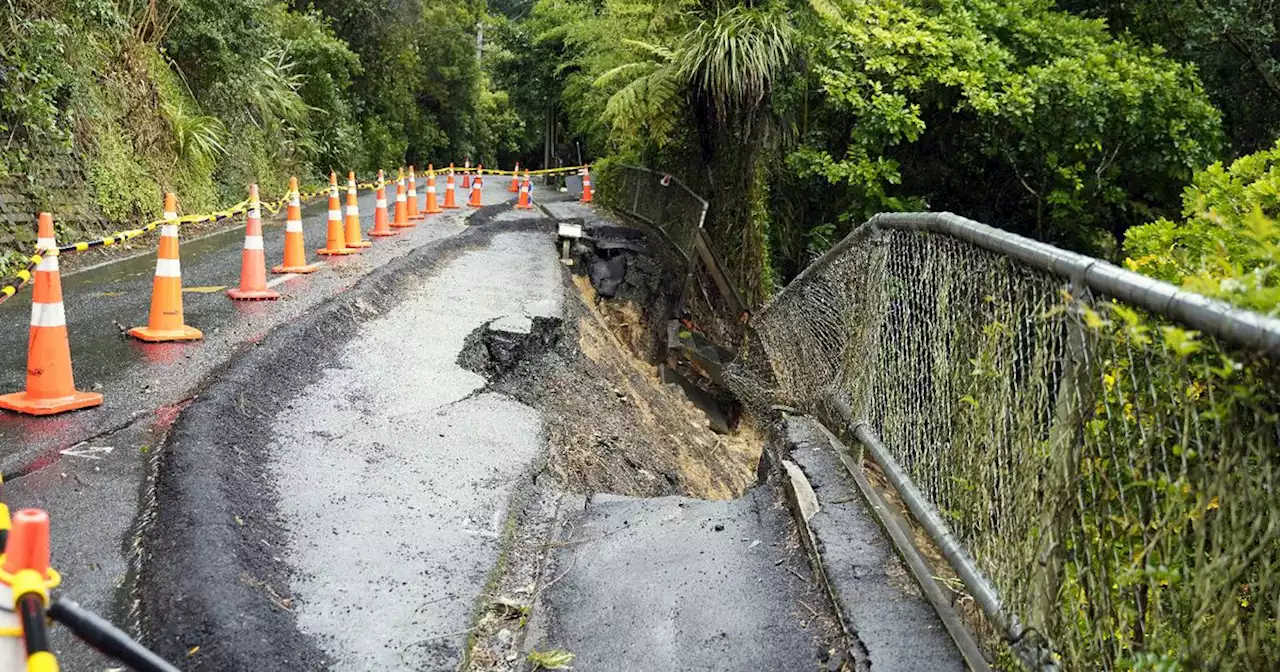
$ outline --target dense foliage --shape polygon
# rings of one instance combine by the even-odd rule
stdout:
[[[1274,316],[1280,315],[1280,226],[1275,222],[1280,215],[1280,143],[1272,149],[1243,157],[1228,165],[1218,162],[1197,174],[1183,194],[1183,218],[1164,219],[1127,231],[1124,247],[1130,268],[1245,307]]]
[[[243,198],[246,184],[256,180],[268,194],[282,190],[289,176],[395,167],[402,163],[445,163],[464,156],[483,161],[512,150],[521,130],[506,94],[493,88],[477,54],[476,30],[487,18],[483,3],[475,0],[360,0],[352,2],[289,2],[274,0],[13,0],[0,6],[0,129],[6,140],[0,151],[0,185],[62,215],[74,204],[82,211],[74,223],[89,230],[156,216],[164,190],[176,191],[186,212],[206,210]],[[0,231],[0,263],[27,250],[32,233],[21,227]]]
[[[1110,30],[1117,35],[1128,34],[1143,41],[1163,47],[1171,57],[1196,65],[1210,97],[1223,113],[1227,133],[1236,155],[1269,148],[1280,132],[1280,5],[1274,0],[1063,0],[1064,7],[1082,14],[1105,19]]]
[[[847,201],[835,205],[861,219],[879,210],[924,207],[955,212],[1078,247],[1106,250],[1107,239],[1098,240],[1095,231],[1121,236],[1126,227],[1146,221],[1170,205],[1193,171],[1216,156],[1219,115],[1202,93],[1193,69],[1159,57],[1149,48],[1112,39],[1100,23],[1065,14],[1042,0],[940,2],[936,3],[844,3],[840,13],[825,13],[818,43],[827,45],[813,64],[822,90],[824,123],[808,128],[803,147],[792,154],[792,166],[846,186]]]
[[[1219,157],[1223,147],[1220,113],[1203,89],[1196,69],[1126,34],[1115,35],[1105,22],[1068,13],[1047,0],[881,0],[745,1],[713,0],[539,0],[526,10],[515,32],[536,56],[523,64],[541,73],[538,91],[571,135],[585,142],[591,153],[664,166],[713,198],[710,232],[754,301],[766,297],[775,278],[786,279],[855,223],[881,210],[928,208],[951,210],[1088,252],[1111,254],[1127,228],[1177,212],[1179,194],[1194,172]]]

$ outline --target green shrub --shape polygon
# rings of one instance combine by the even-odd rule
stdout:
[[[1243,157],[1227,166],[1219,162],[1198,173],[1183,194],[1183,220],[1162,219],[1128,230],[1124,244],[1127,267],[1207,295],[1223,299],[1244,307],[1273,315],[1280,313],[1280,226],[1275,222],[1280,216],[1280,146]]]

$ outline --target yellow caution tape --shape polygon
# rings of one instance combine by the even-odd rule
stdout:
[[[93,241],[82,241],[61,246],[55,250],[38,252],[29,258],[27,267],[14,275],[17,282],[0,287],[0,303],[13,296],[29,283],[35,269],[47,254],[57,255],[63,253],[82,252],[95,247],[107,247],[126,242],[154,231],[164,224],[180,225],[184,224],[217,221],[247,213],[249,201],[245,200],[224,210],[212,213],[185,215],[173,220],[158,220],[150,222],[140,228],[118,231]],[[524,171],[509,171],[498,169],[484,169],[484,174],[507,176],[569,174],[581,172],[586,166],[567,167]],[[274,214],[288,205],[288,195],[275,201],[260,201],[260,208]],[[300,194],[300,201],[305,202],[328,193],[329,187],[319,187]],[[375,181],[357,183],[357,189],[373,190],[393,184],[396,179],[386,179],[380,184]],[[469,168],[454,167],[454,173],[477,173],[482,169],[478,166]],[[433,173],[448,174],[448,168],[432,171],[423,171],[422,176]]]
[[[578,166],[544,169],[524,171],[511,171],[499,169],[494,169],[484,168],[483,170],[485,175],[491,175],[522,176],[526,174],[532,176],[558,174],[569,174],[581,172],[587,165]],[[463,168],[454,167],[454,173],[475,173],[481,169],[479,167]],[[449,169],[442,169],[434,171],[438,173],[447,173]]]
[[[227,209],[212,213],[185,215],[173,220],[158,220],[150,222],[139,228],[117,231],[96,240],[72,243],[60,246],[56,250],[46,251],[41,250],[29,258],[28,266],[13,276],[19,281],[0,288],[0,303],[13,296],[29,283],[36,266],[49,254],[57,255],[65,253],[82,252],[95,247],[108,247],[123,243],[151,232],[165,224],[179,225],[193,223],[216,221],[233,217],[248,212],[248,201],[244,200]],[[277,201],[260,202],[261,207],[275,213],[288,202],[288,196]],[[306,201],[328,190],[314,190],[300,195],[300,200]]]

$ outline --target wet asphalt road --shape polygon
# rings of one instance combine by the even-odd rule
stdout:
[[[146,344],[120,337],[116,322],[130,327],[146,322],[154,263],[154,253],[103,265],[62,277],[77,386],[81,389],[98,389],[107,397],[103,407],[41,419],[0,412],[0,463],[5,475],[3,499],[13,509],[38,505],[51,513],[53,563],[64,573],[63,593],[129,630],[137,625],[131,590],[137,569],[137,531],[153,494],[149,478],[154,452],[178,414],[211,376],[277,326],[297,319],[373,270],[421,246],[462,231],[465,208],[434,217],[398,236],[381,239],[357,256],[329,258],[317,273],[285,279],[274,287],[284,295],[280,301],[259,303],[232,302],[221,292],[183,294],[187,323],[205,331],[205,341],[182,344]],[[238,227],[182,244],[184,287],[221,287],[237,283],[244,230]],[[17,390],[24,384],[30,289],[0,306],[0,391]],[[65,670],[106,669],[108,662],[55,627],[53,643]],[[327,198],[304,204],[303,215],[309,260],[317,261],[313,250],[323,245],[327,226]],[[263,219],[267,266],[277,263],[283,250],[283,212]],[[372,229],[373,195],[371,191],[360,198],[363,229]],[[486,185],[486,202],[501,202],[510,196],[499,185]],[[155,243],[154,237],[141,239],[143,245]]]
[[[815,624],[817,610],[823,610],[825,598],[812,576],[803,550],[789,547],[787,540],[795,523],[767,486],[757,486],[740,498],[726,501],[706,501],[677,497],[642,499],[605,495],[594,495],[584,509],[571,515],[567,527],[573,534],[553,551],[555,575],[563,578],[548,587],[541,617],[546,619],[544,641],[534,643],[536,649],[562,648],[575,653],[574,669],[588,671],[664,672],[670,670],[816,670],[818,652],[830,645]]]
[[[220,292],[183,294],[187,323],[206,332],[205,341],[185,344],[146,344],[119,336],[118,323],[128,328],[146,323],[155,258],[150,254],[63,277],[63,288],[76,382],[81,389],[96,389],[107,397],[103,407],[50,418],[30,418],[13,414],[0,414],[0,471],[7,476],[19,475],[57,459],[58,451],[131,422],[142,413],[187,398],[200,380],[229,357],[236,348],[260,339],[265,332],[340,291],[369,270],[435,237],[455,232],[462,209],[439,215],[407,233],[384,239],[359,255],[325,258],[326,267],[314,274],[292,278],[276,287],[285,297],[276,302],[233,302]],[[243,234],[240,228],[182,244],[183,280],[185,288],[234,286],[238,281]],[[18,390],[24,385],[30,290],[0,306],[0,390]],[[327,226],[327,200],[322,197],[304,205],[303,220],[310,261],[317,259],[313,251],[323,245]],[[264,240],[269,267],[283,256],[283,212],[264,220]],[[372,228],[374,194],[365,191],[359,199],[365,231]],[[497,202],[510,197],[501,184],[486,184],[486,201]]]
[[[499,564],[508,503],[546,444],[538,412],[504,395],[486,392],[484,378],[457,365],[465,336],[491,320],[517,325],[530,316],[559,316],[564,294],[549,222],[506,210],[488,226],[465,228],[455,215],[441,218],[278,287],[287,297],[276,304],[236,304],[219,293],[186,295],[188,322],[207,331],[200,344],[146,346],[116,337],[111,307],[145,318],[154,257],[125,261],[66,278],[67,305],[73,344],[81,387],[100,384],[108,405],[46,423],[0,414],[4,464],[21,475],[4,486],[10,506],[43,505],[53,516],[55,563],[67,576],[65,593],[125,628],[136,629],[141,617],[162,653],[187,669],[455,669],[466,644],[474,608]],[[770,491],[758,489],[730,502],[596,497],[569,524],[583,533],[556,551],[556,576],[546,588],[546,644],[575,651],[577,669],[807,669],[827,642],[811,629],[809,605],[823,600],[802,556],[785,548],[792,524]],[[183,245],[187,287],[235,282],[241,235],[235,231]],[[55,630],[63,670],[106,670],[111,664]],[[304,209],[309,249],[317,248],[325,225],[323,202]],[[277,218],[266,230],[267,263],[279,258],[284,230]],[[20,332],[24,350],[26,313],[0,307],[0,323]],[[508,199],[503,182],[486,188],[490,203]],[[163,444],[167,466],[157,474],[151,464]],[[141,515],[159,516],[140,537]],[[371,198],[364,196],[362,210],[371,225]]]
[[[449,670],[461,662],[474,607],[498,558],[511,493],[546,442],[539,412],[505,395],[485,392],[486,378],[459,366],[457,358],[469,333],[494,319],[528,327],[530,317],[560,317],[563,287],[552,234],[543,231],[499,234],[484,248],[464,253],[390,312],[366,324],[330,367],[280,414],[270,428],[272,472],[280,486],[278,510],[289,533],[283,559],[294,569],[292,585],[298,628],[314,637],[340,670]],[[331,531],[336,524],[345,531],[337,544]]]

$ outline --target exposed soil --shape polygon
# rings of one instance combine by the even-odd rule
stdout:
[[[541,351],[504,367],[492,380],[489,388],[508,394],[544,412],[550,453],[547,466],[566,490],[578,493],[606,493],[644,497],[676,494],[705,499],[736,498],[757,481],[757,469],[763,438],[752,428],[745,425],[724,436],[711,430],[706,414],[686,398],[680,387],[661,383],[658,367],[637,357],[632,347],[645,347],[649,328],[641,323],[640,310],[632,302],[598,302],[588,280],[580,276],[570,276],[573,289],[568,300],[562,334],[552,342],[538,336]]]
[[[743,421],[724,434],[714,431],[707,413],[690,399],[680,385],[662,381],[667,358],[667,326],[680,277],[640,250],[627,258],[623,282],[605,284],[608,297],[597,293],[588,258],[579,251],[575,273],[566,274],[566,299],[562,321],[513,316],[492,322],[471,334],[458,362],[490,379],[486,390],[505,393],[541,411],[547,433],[548,459],[529,484],[513,495],[504,536],[504,552],[477,607],[465,671],[490,672],[528,669],[522,644],[530,634],[530,617],[541,596],[569,572],[552,564],[549,557],[573,535],[562,526],[597,492],[640,497],[676,495],[713,500],[736,499],[763,481],[769,471],[761,466],[766,433]],[[835,642],[839,628],[820,597],[815,597],[805,627],[812,627],[818,642]],[[817,646],[821,668],[840,669],[835,647]],[[805,554],[794,530],[784,543],[789,557]],[[780,485],[767,486],[781,497]]]

